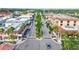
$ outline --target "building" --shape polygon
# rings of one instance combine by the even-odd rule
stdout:
[[[2,17],[12,14],[12,12],[8,11],[0,11],[0,17]]]
[[[63,14],[53,14],[51,15],[46,15],[47,18],[50,23],[51,21],[51,23],[53,26],[56,25],[66,30],[70,30],[73,31],[71,30],[75,31],[77,30],[78,32],[79,30],[79,18],[73,17]]]
[[[13,47],[7,44],[3,45],[0,45],[0,50],[11,50],[12,48]]]
[[[33,19],[33,15],[29,14],[24,15],[26,14],[22,15],[17,16],[19,17],[14,18],[12,17],[5,19],[2,18],[1,17],[0,24],[1,24],[0,28],[2,29],[3,27],[4,31],[5,32],[0,32],[0,40],[7,41],[16,41],[21,38],[22,38],[24,32],[23,32],[26,27],[29,22],[30,24],[32,17]],[[16,39],[12,40],[9,39],[8,36],[11,35],[11,34],[17,36]],[[13,32],[8,33],[7,30],[11,27],[15,28],[14,29]],[[25,25],[25,27],[23,28],[19,28],[22,26],[23,26],[24,23]],[[4,16],[4,18],[7,16],[8,15]],[[4,26],[1,25],[4,24]],[[5,20],[4,22],[2,21]],[[11,16],[12,16],[12,15],[11,14]]]

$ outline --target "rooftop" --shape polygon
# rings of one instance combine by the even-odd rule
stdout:
[[[13,12],[7,11],[0,11],[0,15],[1,17],[5,15],[9,15]]]
[[[46,15],[50,18],[55,19],[66,20],[74,20],[79,21],[79,18],[70,16],[65,14],[53,14],[49,15]]]
[[[7,45],[0,45],[0,50],[11,50],[13,48],[11,46],[6,44]]]

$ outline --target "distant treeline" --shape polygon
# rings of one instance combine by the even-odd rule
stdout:
[[[52,9],[50,10],[46,10],[46,12],[50,12],[57,13],[61,13],[65,14],[68,13],[72,14],[79,13],[79,9]]]
[[[0,11],[23,11],[32,10],[36,12],[47,12],[60,13],[65,13],[63,14],[68,13],[72,14],[77,13],[78,14],[79,13],[79,9],[37,9],[39,8],[35,9],[32,9],[28,8],[30,9],[26,8],[0,8]]]
[[[29,9],[17,8],[0,8],[0,11],[22,11],[29,10]],[[31,9],[30,8],[30,10],[31,10]]]

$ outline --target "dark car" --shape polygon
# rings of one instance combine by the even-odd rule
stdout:
[[[0,45],[4,43],[2,42],[0,42]]]
[[[49,34],[51,34],[51,31],[49,31]]]
[[[46,45],[48,49],[51,49],[51,43],[47,43]]]
[[[25,36],[26,38],[26,34],[28,34],[30,30],[31,29],[26,29],[24,33],[22,34],[24,38]]]

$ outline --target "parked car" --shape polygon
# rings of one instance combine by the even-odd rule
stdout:
[[[0,42],[0,45],[4,43],[2,42]]]
[[[27,25],[31,25],[31,21],[28,21]]]
[[[29,33],[30,29],[26,29],[24,33],[23,34],[22,33],[23,37],[27,37],[25,36]]]
[[[49,31],[49,34],[51,34],[51,31]]]

